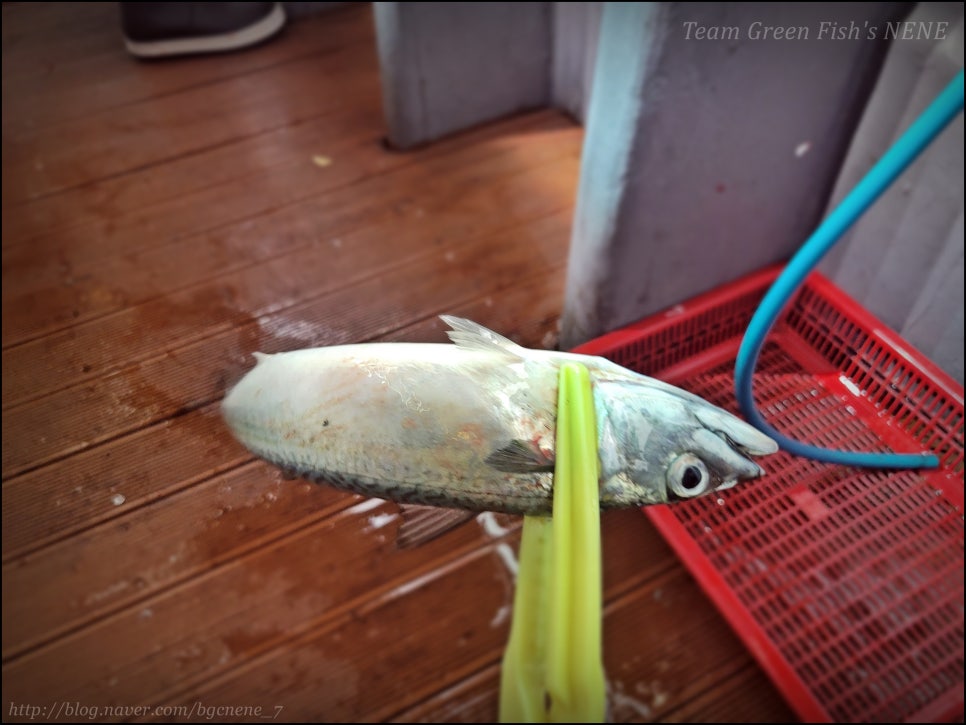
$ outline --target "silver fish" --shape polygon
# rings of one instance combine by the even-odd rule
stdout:
[[[453,344],[380,343],[326,347],[269,355],[256,353],[257,363],[223,400],[223,415],[237,439],[254,453],[291,473],[358,493],[408,503],[517,514],[547,514],[551,512],[558,371],[564,361],[580,362],[590,370],[598,429],[601,507],[630,507],[688,499],[719,491],[764,473],[748,456],[774,453],[778,446],[768,437],[727,412],[686,391],[628,370],[601,357],[527,349],[469,320],[444,316]]]

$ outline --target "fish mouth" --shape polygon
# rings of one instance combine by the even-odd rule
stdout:
[[[765,475],[766,471],[759,465],[752,461],[746,461],[749,465],[736,475],[722,480],[722,483],[715,488],[716,492],[729,489],[735,486],[739,483],[760,478]]]
[[[756,479],[762,477],[765,471],[759,464],[743,456],[738,456],[741,462],[731,462],[730,465],[734,471],[733,475],[724,479],[726,482],[731,481],[731,485],[735,485],[736,483]]]
[[[771,438],[751,425],[731,414],[718,408],[709,406],[695,410],[695,415],[704,427],[713,432],[724,440],[734,451],[746,456],[756,456],[769,455],[778,451],[778,444]]]
[[[760,465],[750,458],[750,451],[774,452],[777,448],[771,439],[763,436],[764,442],[747,436],[738,441],[732,437],[733,425],[724,430],[721,425],[714,428],[704,427],[694,433],[694,441],[698,445],[707,464],[721,482],[714,490],[726,490],[742,482],[757,479],[764,475],[765,471]]]

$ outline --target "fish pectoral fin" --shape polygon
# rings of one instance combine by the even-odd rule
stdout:
[[[474,512],[462,510],[409,504],[399,504],[401,523],[397,531],[396,543],[398,548],[413,548],[426,543],[459,526],[478,515]]]
[[[519,358],[525,357],[526,349],[518,345],[511,340],[479,324],[467,319],[446,315],[439,316],[451,329],[447,333],[452,342],[462,349],[504,354]]]
[[[555,460],[529,441],[514,439],[507,445],[489,454],[485,460],[486,464],[493,468],[502,472],[514,473],[549,472],[554,470]]]

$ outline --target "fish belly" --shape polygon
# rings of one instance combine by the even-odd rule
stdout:
[[[227,421],[240,441],[259,456],[296,474],[363,494],[397,501],[513,513],[550,513],[552,497],[552,474],[546,470],[506,471],[486,461],[495,452],[523,442],[553,461],[557,366],[487,352],[464,350],[452,345],[389,343],[320,348],[260,357],[258,363],[227,396],[222,407]]]

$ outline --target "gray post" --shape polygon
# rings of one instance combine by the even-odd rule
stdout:
[[[375,16],[384,105],[390,144],[403,150],[439,137],[511,113],[547,105],[550,96],[551,28],[551,2],[441,3],[419,2],[376,2]]]
[[[898,19],[909,7],[896,4],[606,3],[585,139],[560,344],[569,347],[791,255],[819,221],[854,129],[887,49],[881,30],[884,21]]]

